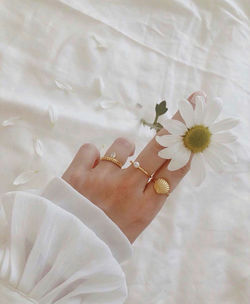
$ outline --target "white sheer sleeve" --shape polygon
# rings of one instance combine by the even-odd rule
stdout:
[[[52,181],[45,190],[43,196],[22,192],[11,192],[3,195],[0,202],[0,304],[26,304],[30,303],[49,304],[85,304],[117,304],[124,303],[127,293],[125,276],[119,263],[131,256],[131,246],[126,238],[119,229],[101,210],[75,191],[61,179],[57,178]],[[73,213],[80,211],[77,216]]]

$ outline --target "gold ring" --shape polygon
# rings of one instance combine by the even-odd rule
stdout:
[[[115,158],[116,154],[114,153],[112,153],[111,156],[105,156],[100,159],[103,160],[109,161],[113,163],[119,167],[120,168],[122,168],[123,164],[118,160]]]
[[[150,178],[152,177],[152,175],[148,173],[145,169],[141,167],[139,162],[137,161],[130,161],[130,163],[135,167],[133,168],[139,169],[139,170]]]
[[[168,182],[163,178],[159,178],[154,181],[154,188],[156,193],[159,194],[163,194],[168,195],[170,191],[170,186]]]

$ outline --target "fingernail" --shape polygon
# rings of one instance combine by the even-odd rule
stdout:
[[[207,95],[204,91],[200,90],[194,93],[193,94],[193,95],[191,99],[191,103],[193,103],[195,105],[197,101],[197,99],[203,99],[205,101],[207,97]]]

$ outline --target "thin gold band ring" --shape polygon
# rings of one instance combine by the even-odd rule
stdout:
[[[130,162],[134,167],[134,168],[138,169],[143,173],[150,178],[152,177],[152,175],[148,173],[145,169],[140,166],[139,162],[135,161],[130,161]]]
[[[116,158],[108,156],[105,156],[100,159],[103,160],[109,161],[115,164],[116,165],[120,168],[122,168],[122,166],[123,166],[121,162],[116,159]]]

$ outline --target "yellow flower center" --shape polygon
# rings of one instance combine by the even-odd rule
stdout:
[[[183,137],[183,140],[185,147],[192,151],[194,153],[202,152],[203,151],[208,147],[210,142],[211,134],[208,128],[202,125],[196,125],[188,130]]]

